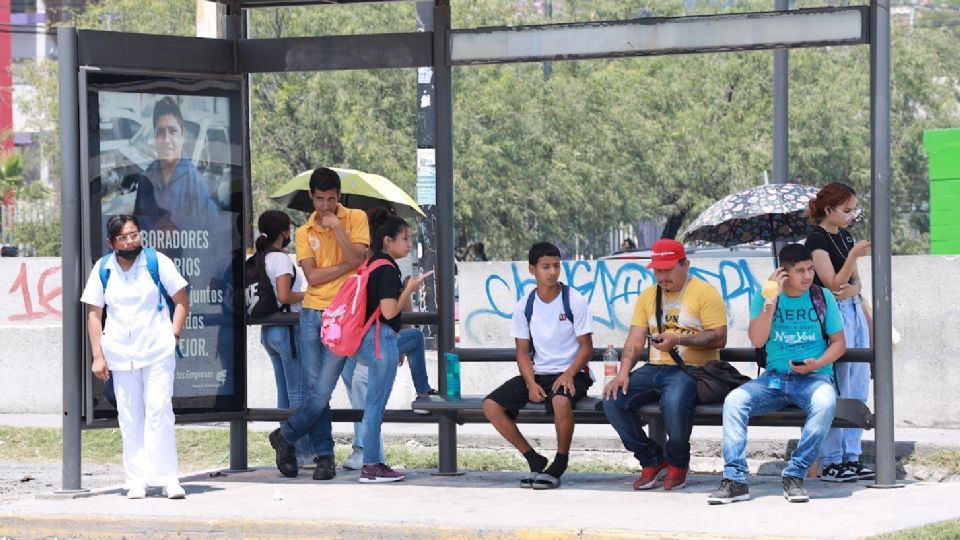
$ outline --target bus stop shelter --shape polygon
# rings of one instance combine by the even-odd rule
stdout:
[[[891,316],[890,94],[890,33],[889,0],[871,0],[870,5],[787,11],[780,0],[776,11],[474,29],[452,29],[450,0],[419,1],[416,10],[432,21],[419,32],[264,39],[247,39],[243,12],[259,8],[356,3],[350,0],[218,0],[225,34],[222,40],[79,30],[67,27],[58,29],[62,169],[63,321],[63,492],[81,491],[81,430],[108,425],[95,419],[83,313],[79,299],[83,281],[104,248],[89,239],[99,235],[100,210],[90,193],[100,193],[103,181],[89,134],[93,92],[152,87],[151,77],[163,78],[159,90],[197,83],[198,94],[214,100],[227,99],[241,156],[227,183],[235,188],[221,210],[239,222],[230,239],[236,253],[246,248],[243,231],[252,223],[249,134],[249,75],[254,73],[321,71],[352,69],[426,69],[434,99],[429,121],[435,150],[436,204],[427,210],[434,213],[437,292],[436,314],[419,321],[437,324],[437,350],[441,353],[454,349],[454,206],[452,126],[453,94],[451,71],[454,66],[739,51],[787,50],[791,48],[866,45],[870,47],[872,272],[873,280],[877,487],[895,487],[894,427]],[[229,399],[213,399],[210,407],[196,406],[177,416],[180,422],[229,421],[231,425],[231,468],[241,470],[247,467],[246,424],[250,417],[245,394],[246,335],[242,295],[227,295],[233,311],[217,313],[219,323],[231,326],[233,372],[229,376],[234,389]],[[440,473],[456,472],[456,424],[448,418],[438,418]],[[776,130],[775,145],[785,163],[785,130]],[[225,81],[215,88],[196,82],[210,79]],[[439,354],[440,373],[444,373],[444,354]],[[445,395],[445,377],[440,377],[440,393]]]

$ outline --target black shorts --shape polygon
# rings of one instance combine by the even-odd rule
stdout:
[[[507,414],[512,418],[516,418],[520,409],[529,403],[529,392],[521,375],[510,379],[489,394],[486,398],[494,401],[506,409]],[[569,398],[573,404],[587,395],[587,391],[593,382],[589,374],[580,371],[573,378],[575,393],[571,395],[565,390],[561,390],[561,394]],[[543,375],[535,375],[535,382],[545,390],[547,397],[544,402],[547,414],[552,414],[552,399],[554,395],[552,388],[553,383],[562,374],[545,374]]]

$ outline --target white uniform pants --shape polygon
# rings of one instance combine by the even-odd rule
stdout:
[[[176,362],[175,354],[140,369],[112,372],[117,400],[118,418],[122,439],[123,459],[127,488],[170,485],[178,482],[177,470],[178,466],[174,426],[175,420],[172,405],[173,386]]]

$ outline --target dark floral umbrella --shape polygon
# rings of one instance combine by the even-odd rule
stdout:
[[[728,247],[750,243],[759,244],[781,240],[791,241],[805,238],[815,225],[805,216],[809,201],[816,196],[819,188],[797,184],[786,183],[761,185],[725,197],[715,203],[698,217],[688,228],[684,234],[684,242],[713,243]]]

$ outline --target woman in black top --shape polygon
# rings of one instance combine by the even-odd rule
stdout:
[[[848,228],[860,214],[856,193],[850,186],[840,183],[832,183],[823,187],[809,204],[811,217],[820,224],[805,242],[812,254],[816,273],[815,283],[832,291],[836,297],[844,320],[844,334],[847,348],[866,348],[870,346],[870,333],[869,314],[865,311],[860,295],[862,285],[857,268],[857,260],[870,254],[871,242],[864,240],[856,241]],[[873,479],[876,473],[860,462],[862,428],[833,428],[822,445],[820,453],[821,479],[825,481],[844,482]],[[867,363],[837,362],[834,367],[837,384],[841,397],[867,401],[870,381],[870,369]]]
[[[370,272],[367,283],[366,320],[370,319],[379,310],[378,324],[372,324],[366,333],[354,359],[369,368],[363,422],[363,463],[359,481],[363,483],[389,482],[402,480],[405,475],[380,462],[382,417],[394,383],[399,361],[398,339],[401,308],[420,287],[427,275],[411,277],[404,286],[401,282],[401,273],[395,260],[407,256],[412,248],[409,224],[380,207],[369,212],[372,256],[364,265],[371,265],[383,260],[388,262]]]

